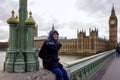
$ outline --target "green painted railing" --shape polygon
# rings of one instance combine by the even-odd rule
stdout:
[[[104,52],[91,56],[78,60],[67,63],[67,68],[71,69],[70,70],[70,80],[89,80],[101,67],[105,64],[108,59],[110,59],[115,51],[116,50],[112,50]]]

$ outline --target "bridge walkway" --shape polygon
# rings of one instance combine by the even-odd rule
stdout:
[[[114,54],[112,58],[107,62],[108,63],[104,65],[95,75],[95,76],[92,77],[91,80],[120,80],[120,56],[119,58]]]

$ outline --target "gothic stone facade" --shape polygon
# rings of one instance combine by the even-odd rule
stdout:
[[[88,36],[86,36],[86,33],[82,31],[80,31],[77,35],[77,39],[65,39],[67,38],[63,39],[60,39],[60,41],[62,45],[62,47],[59,52],[63,54],[70,54],[77,53],[75,54],[80,53],[85,53],[83,54],[87,53],[85,54],[90,53],[95,53],[103,51],[108,50],[109,42],[108,40],[104,39],[98,37],[98,30],[94,29],[96,30],[92,30],[90,31],[90,35]],[[37,48],[41,48],[41,47],[43,43],[46,39],[43,39],[39,40],[35,40],[35,47]]]
[[[79,32],[78,30],[77,37],[76,39],[61,39],[60,41],[62,45],[62,48],[60,49],[60,53],[65,53],[63,54],[70,53],[85,53],[83,54],[90,53],[96,53],[104,51],[115,48],[115,47],[117,44],[117,18],[115,14],[114,5],[111,12],[111,15],[109,19],[109,40],[108,40],[101,38],[98,37],[98,29],[92,30],[89,29],[89,36],[86,36],[86,32],[81,31]],[[35,46],[36,48],[40,48],[45,40],[46,39],[41,39],[43,40],[35,40]]]

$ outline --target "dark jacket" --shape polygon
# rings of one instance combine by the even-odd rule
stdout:
[[[120,53],[120,47],[118,45],[116,48],[116,52]]]
[[[63,67],[61,63],[60,62],[59,63],[58,52],[61,47],[61,45],[58,41],[54,42],[53,40],[49,40],[48,38],[48,40],[44,42],[41,48],[39,53],[39,57],[43,60],[43,67],[49,70],[50,70],[57,67]],[[53,34],[52,33],[52,35],[53,35]]]

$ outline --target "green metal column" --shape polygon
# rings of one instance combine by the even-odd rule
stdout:
[[[7,50],[6,59],[4,63],[4,70],[8,72],[14,72],[14,65],[16,53],[17,48],[16,43],[17,43],[16,40],[16,35],[17,37],[16,33],[16,29],[18,22],[17,18],[14,17],[14,10],[12,10],[12,17],[7,20],[7,24],[8,23],[10,27],[9,30],[10,28],[9,33],[9,48]]]
[[[32,16],[32,12],[28,13],[30,14],[29,18],[25,21],[27,30],[27,50],[30,50],[34,48],[34,30],[35,22]]]
[[[27,41],[26,42],[27,46],[26,51],[26,61],[27,67],[27,71],[35,71],[39,69],[39,63],[37,54],[36,50],[37,51],[34,47],[34,30],[35,22],[32,17],[32,12],[28,13],[30,14],[30,17],[25,21],[27,30],[27,40],[26,38]]]
[[[15,19],[14,14],[15,14],[13,9],[12,11],[11,14],[12,12],[12,17],[7,20],[7,24],[8,23],[10,27],[9,31],[10,29],[9,34],[9,49],[12,50],[16,50],[17,49],[16,42],[17,44],[16,39],[16,35],[17,37],[16,33],[16,29],[18,22],[17,16]]]

